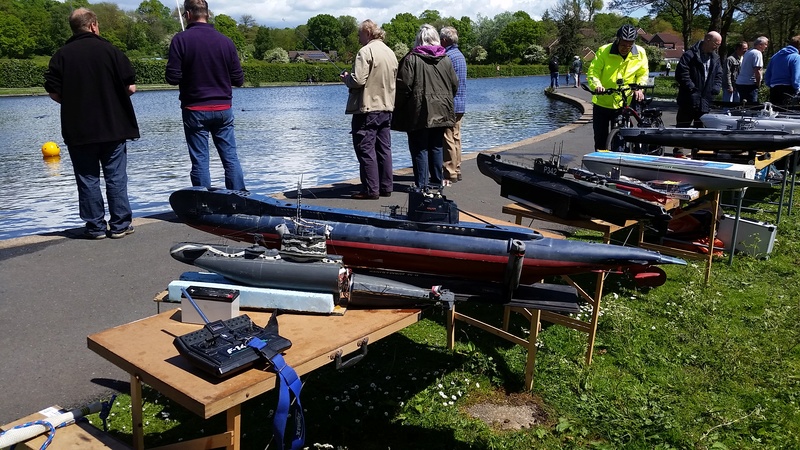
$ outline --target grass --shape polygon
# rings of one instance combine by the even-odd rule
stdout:
[[[652,290],[638,290],[618,275],[608,277],[592,365],[583,364],[586,335],[560,326],[546,326],[540,335],[533,392],[523,393],[525,350],[483,331],[459,323],[455,352],[446,351],[443,311],[428,309],[422,321],[370,346],[369,356],[352,368],[336,371],[330,364],[304,377],[302,402],[306,412],[308,448],[385,449],[789,449],[800,448],[800,284],[796,283],[800,269],[800,218],[783,215],[773,253],[768,260],[739,255],[729,267],[725,258],[714,263],[710,283],[703,284],[703,263],[690,262],[686,267],[667,267],[668,282]],[[145,440],[148,447],[223,431],[224,417],[203,422],[153,390],[145,389]],[[547,412],[541,424],[517,431],[499,431],[465,412],[475,402],[504,402],[520,392]],[[243,404],[243,447],[263,450],[271,440],[271,415],[277,400],[270,392]],[[110,421],[112,433],[129,442],[131,438],[130,397],[121,395]],[[490,323],[500,324],[502,308],[468,303],[458,310]],[[527,333],[527,323],[517,315],[510,330],[519,336]]]

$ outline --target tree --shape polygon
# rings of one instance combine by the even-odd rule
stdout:
[[[535,44],[531,44],[526,50],[523,56],[523,60],[528,64],[543,64],[547,61],[548,57],[546,50],[542,46]]]
[[[264,61],[276,63],[289,63],[289,59],[287,51],[279,47],[273,49],[268,51],[264,56]]]
[[[556,53],[559,57],[561,61],[572,61],[573,55],[577,55],[583,46],[583,41],[582,36],[578,31],[583,27],[582,12],[583,2],[580,0],[560,0],[553,13],[558,32],[558,45]]]
[[[520,18],[507,24],[505,28],[501,31],[498,37],[490,47],[490,54],[494,57],[496,61],[509,61],[517,59],[521,59],[526,50],[531,44],[540,43],[543,33],[539,23],[531,19]]]
[[[340,35],[342,39],[342,43],[337,50],[340,59],[343,59],[348,62],[353,60],[360,46],[358,35],[358,27],[359,25],[355,17],[344,15],[337,18],[340,26]]]
[[[392,47],[394,53],[398,60],[402,59],[409,52],[409,48],[405,43],[399,42]]]
[[[419,16],[419,24],[429,24],[433,26],[438,29],[441,28],[445,24],[438,10],[424,10]]]
[[[254,58],[259,59],[263,59],[267,51],[275,47],[269,27],[259,27],[254,41],[254,47],[253,54]]]
[[[490,19],[479,14],[474,27],[476,38],[476,44],[486,48],[490,48],[494,40],[496,40],[504,28],[515,19],[511,12],[503,12]]]
[[[344,41],[340,33],[341,25],[339,21],[331,15],[327,14],[319,14],[309,19],[307,25],[309,45],[316,48],[321,51],[329,51],[337,49]]]
[[[140,18],[149,24],[151,24],[161,20],[171,20],[171,12],[169,8],[165,6],[158,0],[143,0],[135,11]]]
[[[488,56],[487,51],[482,47],[478,45],[473,47],[469,53],[469,58],[471,62],[480,63],[485,62]]]
[[[215,17],[214,24],[215,29],[232,40],[236,48],[240,55],[244,53],[245,47],[245,40],[243,34],[238,29],[236,21],[229,16],[222,14]]]
[[[27,29],[23,22],[17,17],[12,15],[0,15],[0,56],[10,58],[27,58],[32,50],[34,49],[36,44],[35,40],[30,37]]]
[[[392,49],[398,43],[403,43],[412,48],[415,41],[417,33],[421,24],[416,17],[409,13],[402,13],[397,15],[388,23],[382,26],[387,35],[386,40],[387,45]]]
[[[285,28],[281,29],[271,29],[270,32],[275,46],[284,49],[296,50],[300,48],[299,43],[301,39],[305,42],[304,38],[299,37],[297,30],[289,28]]]

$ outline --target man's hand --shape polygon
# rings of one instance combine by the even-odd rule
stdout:
[[[643,90],[636,90],[634,91],[633,92],[633,99],[636,101],[643,101],[645,97]]]
[[[594,92],[599,94],[605,92],[606,89],[601,85],[599,85],[595,88]]]
[[[344,71],[340,73],[340,80],[344,82],[347,77],[349,74],[349,72],[345,71]]]
[[[734,92],[734,88],[731,86],[732,87],[728,87],[727,90],[729,93],[733,93]]]

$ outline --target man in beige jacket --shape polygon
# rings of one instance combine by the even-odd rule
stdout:
[[[355,152],[358,159],[362,186],[361,191],[351,195],[355,199],[375,199],[392,196],[393,187],[391,140],[390,127],[394,106],[398,63],[395,54],[384,42],[385,32],[372,21],[368,19],[359,25],[359,42],[363,45],[356,56],[352,73],[344,72],[339,76],[349,89],[349,94],[345,112],[352,115],[351,131]]]

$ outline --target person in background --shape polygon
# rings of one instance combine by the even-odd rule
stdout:
[[[68,17],[73,36],[52,56],[45,77],[45,89],[51,98],[61,105],[61,119],[62,135],[71,159],[78,191],[79,211],[81,219],[85,221],[84,238],[101,240],[107,236],[117,239],[133,233],[132,214],[127,191],[127,140],[140,138],[139,130],[130,96],[136,91],[135,74],[128,57],[101,36],[96,14],[87,8],[78,8]],[[100,171],[102,167],[110,219],[105,221],[105,207],[100,185]]]
[[[753,48],[746,52],[742,58],[739,75],[737,77],[734,85],[735,89],[739,94],[742,102],[754,103],[758,103],[758,91],[762,81],[762,74],[761,70],[764,66],[763,61],[763,51],[767,48],[769,40],[766,37],[762,36],[756,39],[753,44]]]
[[[676,67],[675,76],[678,86],[676,122],[676,127],[683,128],[692,126],[703,127],[701,116],[709,112],[711,101],[719,94],[722,84],[722,69],[717,51],[722,41],[721,35],[714,31],[709,31],[702,40],[683,53]]]
[[[443,145],[443,158],[444,162],[443,169],[444,184],[462,181],[461,162],[462,151],[461,136],[461,123],[465,112],[467,87],[466,82],[467,68],[465,58],[458,47],[458,34],[456,29],[450,26],[441,28],[440,33],[441,46],[445,47],[446,53],[451,60],[454,69],[458,78],[458,87],[454,99],[455,123],[453,127],[445,129]]]
[[[609,88],[617,88],[617,81],[621,80],[624,86],[631,84],[646,85],[649,77],[648,62],[644,48],[635,44],[638,33],[634,26],[627,24],[618,29],[614,42],[601,46],[596,53],[596,57],[591,62],[587,71],[587,82],[590,88],[596,94],[592,96],[593,110],[593,125],[595,149],[606,149],[611,125],[623,106],[621,95],[599,95]],[[640,88],[632,92],[630,98],[635,101],[640,101],[644,100],[644,93]]]
[[[665,65],[665,76],[669,76],[669,75],[671,68],[671,64],[668,60]]]
[[[348,88],[348,98],[345,113],[352,115],[351,128],[354,149],[359,165],[361,191],[352,195],[352,199],[377,199],[381,196],[389,197],[393,191],[393,172],[390,128],[395,100],[398,61],[393,51],[384,43],[385,33],[376,23],[368,19],[360,24],[358,34],[359,42],[362,46],[356,56],[351,73],[345,71],[339,76]]]
[[[418,32],[414,47],[400,62],[398,70],[395,109],[391,126],[392,130],[407,132],[415,184],[418,189],[441,189],[443,185],[443,157],[442,153],[444,132],[455,125],[454,97],[458,89],[458,77],[444,48],[440,44],[439,34],[433,26],[424,23]]]
[[[559,62],[557,57],[553,56],[550,61],[548,66],[550,74],[550,88],[554,89],[559,87]]]
[[[788,45],[773,55],[768,64],[764,79],[764,83],[770,88],[769,101],[776,105],[786,105],[790,103],[793,97],[800,95],[800,35],[790,38]]]
[[[582,69],[583,63],[579,56],[575,55],[573,59],[571,66],[571,71],[573,75],[574,79],[574,88],[578,88],[580,81],[580,76]]]
[[[723,69],[723,102],[729,102],[738,103],[740,100],[740,96],[735,87],[735,81],[739,74],[743,55],[748,49],[748,43],[745,41],[741,41],[736,46],[733,53],[727,57]]]
[[[234,128],[234,117],[232,109],[232,86],[241,87],[245,81],[235,45],[229,38],[215,30],[213,26],[207,22],[209,17],[208,6],[206,0],[184,0],[184,14],[188,24],[186,30],[175,35],[171,41],[165,75],[168,84],[179,86],[184,130],[192,165],[190,177],[193,186],[212,187],[209,165],[209,133],[212,138],[224,168],[226,189],[245,190],[244,176],[237,153]]]

